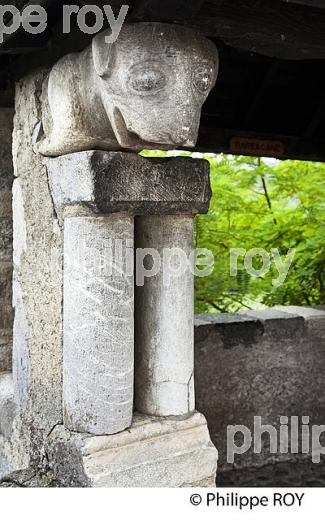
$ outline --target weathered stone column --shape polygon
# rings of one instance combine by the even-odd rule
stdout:
[[[64,226],[64,293],[63,308],[64,315],[63,386],[64,408],[64,423],[70,430],[100,434],[109,434],[119,432],[130,426],[132,420],[133,404],[134,342],[133,316],[134,312],[134,294],[133,271],[127,273],[127,247],[133,256],[133,217],[119,213],[103,217],[95,217],[66,218]]]
[[[136,409],[142,413],[160,416],[183,415],[193,411],[195,407],[193,374],[194,368],[194,288],[193,275],[188,263],[193,249],[194,232],[193,227],[193,215],[167,215],[157,216],[138,217],[136,227],[136,247],[144,250],[148,248],[156,250],[161,260],[161,264],[158,274],[144,279],[144,285],[136,287],[136,326],[137,336],[136,381]]]
[[[48,160],[47,164],[53,197],[60,219],[64,220],[64,285],[63,308],[63,388],[64,424],[69,430],[97,434],[112,434],[122,431],[131,425],[133,410],[134,362],[134,268],[133,264],[134,220],[133,215],[108,206],[110,194],[106,185],[107,181],[111,181],[111,188],[121,181],[102,174],[109,165],[110,155],[93,152],[83,152]],[[101,201],[102,189],[108,198]],[[79,183],[75,182],[77,171]]]
[[[149,251],[143,265],[147,271],[144,281],[138,277],[136,291],[136,347],[135,404],[138,412],[159,416],[183,415],[194,411],[195,407],[193,374],[194,370],[194,243],[194,214],[207,211],[210,199],[209,168],[208,163],[204,161],[174,159],[173,165],[166,160],[159,164],[165,175],[161,182],[169,183],[173,171],[174,195],[173,204],[157,206],[155,212],[159,215],[138,217],[136,221],[136,251],[143,250],[142,257]],[[160,263],[159,268],[153,270],[149,265],[152,260]],[[137,269],[143,267],[137,264]]]

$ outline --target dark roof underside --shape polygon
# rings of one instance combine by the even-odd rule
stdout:
[[[204,107],[197,150],[215,152],[227,152],[325,161],[325,0],[173,0],[93,1],[68,2],[69,3],[111,5],[117,14],[121,4],[130,4],[128,20],[132,22],[153,20],[184,24],[199,28],[217,44],[220,54],[220,70],[217,84]],[[62,55],[68,52],[81,49],[89,43],[89,37],[84,37],[76,27],[71,35],[61,35],[62,2],[55,0],[32,0],[31,4],[40,4],[47,8],[49,20],[48,30],[40,36],[31,36],[21,32],[8,36],[0,47],[0,105],[9,106],[13,104],[13,87],[15,80],[38,66],[53,63]],[[10,2],[21,8],[26,2],[17,0]]]

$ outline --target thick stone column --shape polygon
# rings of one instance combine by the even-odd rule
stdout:
[[[64,323],[63,378],[64,424],[71,430],[96,434],[112,434],[123,430],[131,425],[133,409],[134,337],[133,317],[134,313],[134,299],[133,266],[132,262],[128,273],[128,252],[133,256],[133,217],[118,213],[103,217],[71,217],[64,220],[64,297],[63,301]]]
[[[193,215],[165,215],[163,216],[152,216],[138,217],[136,225],[136,248],[153,249],[159,254],[161,265],[158,274],[144,279],[144,285],[136,287],[136,342],[137,346],[136,369],[136,408],[139,412],[159,416],[182,415],[193,411],[195,407],[194,396],[194,291],[193,272],[189,267],[194,240]]]
[[[47,160],[47,166],[54,203],[60,220],[64,228],[63,341],[63,390],[64,424],[69,430],[100,435],[117,433],[129,427],[132,423],[134,375],[134,219],[130,202],[131,211],[127,213],[114,206],[114,187],[121,182],[121,178],[112,179],[113,170],[109,170],[111,156],[98,152],[83,152]]]

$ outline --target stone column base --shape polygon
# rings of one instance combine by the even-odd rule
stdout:
[[[48,455],[52,471],[64,486],[101,487],[215,487],[218,453],[211,441],[204,416],[197,412],[188,417],[158,418],[135,414],[131,428],[116,435],[94,436],[70,432],[62,426],[57,426],[49,437]]]

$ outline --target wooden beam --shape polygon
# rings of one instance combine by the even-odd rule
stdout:
[[[280,159],[291,159],[317,161],[325,162],[325,139],[302,139],[298,136],[293,136],[242,131],[234,129],[213,128],[202,126],[200,130],[198,143],[194,150],[195,151],[215,153],[222,153],[253,156],[274,157]],[[260,147],[261,151],[258,151],[257,145],[254,152],[254,146],[249,146],[249,140],[246,152],[234,153],[231,145],[232,141],[235,137],[251,140],[266,141],[267,147]],[[271,150],[268,153],[267,149]]]
[[[314,7],[318,8],[325,9],[325,1],[323,0],[280,0],[283,2],[287,3],[291,3],[303,5],[310,7]]]
[[[305,59],[325,59],[325,10],[311,8],[309,3],[316,3],[321,4],[321,0],[256,0],[252,1],[242,0],[131,0],[125,3],[130,5],[129,21],[154,21],[177,22],[197,28],[208,36],[222,40],[227,45],[277,58],[298,60]],[[30,0],[30,4],[39,4],[56,11],[58,15],[49,15],[49,26],[53,23],[54,16],[60,16],[62,9],[62,0]],[[7,35],[3,46],[13,39],[16,35]],[[115,11],[121,3],[121,0],[112,0]],[[105,0],[88,0],[92,3],[103,4]],[[80,0],[81,5],[85,1]]]
[[[306,128],[303,134],[303,138],[312,138],[323,120],[325,119],[325,97],[315,112],[312,118]]]
[[[306,59],[325,59],[325,13],[305,6],[286,3],[281,0],[254,0],[254,2],[248,2],[244,0],[237,0],[220,2],[219,0],[211,0],[205,2],[194,22],[196,26],[201,28],[209,37],[219,37],[225,44],[235,47],[277,58],[297,60]]]
[[[261,104],[265,99],[264,95],[267,88],[270,84],[273,84],[276,77],[278,73],[279,66],[279,62],[275,60],[271,62],[257,91],[253,101],[248,108],[243,126],[246,126],[248,129],[252,125],[256,118],[256,114]]]
[[[135,0],[135,4],[132,13],[132,18],[136,19],[169,21],[190,20],[197,14],[205,0]]]
[[[44,7],[48,15],[48,27],[42,34],[32,35],[25,32],[21,25],[15,33],[7,34],[3,34],[3,41],[0,45],[0,54],[18,54],[28,52],[33,52],[33,50],[38,50],[40,45],[38,42],[42,40],[49,40],[49,35],[48,28],[51,22],[55,21],[62,12],[62,6],[65,0],[30,0],[25,2],[24,7],[32,5]],[[14,40],[15,43],[11,44]],[[6,23],[10,21],[9,19]]]

